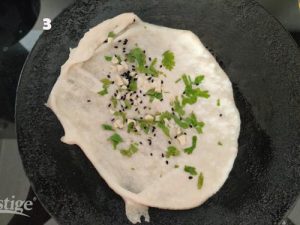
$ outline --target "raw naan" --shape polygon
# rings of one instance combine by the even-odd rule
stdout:
[[[148,207],[153,207],[176,210],[197,207],[219,190],[226,180],[234,162],[237,153],[240,124],[239,114],[234,102],[232,86],[227,76],[210,53],[203,45],[195,34],[189,31],[168,28],[143,22],[134,13],[125,13],[105,21],[93,28],[81,39],[77,48],[71,50],[69,58],[62,67],[61,73],[50,94],[47,105],[55,113],[65,130],[65,135],[61,140],[68,144],[77,144],[86,155],[110,187],[125,200],[127,217],[132,223],[140,222],[140,217],[144,216],[149,222]],[[183,103],[183,98],[192,90],[188,101],[192,101],[193,94],[198,87],[200,93],[194,104]],[[189,124],[188,129],[178,126],[172,114]],[[129,90],[129,83],[136,78],[137,92]],[[138,127],[144,121],[149,121],[150,127],[147,135],[145,126]],[[119,110],[126,113],[124,124],[122,115],[112,115]],[[168,112],[169,119],[160,119],[162,112]],[[130,120],[134,128],[134,132],[127,133]],[[175,96],[178,96],[179,106],[174,109]],[[196,140],[195,149],[183,150],[193,146],[193,135]],[[127,106],[119,107],[124,103],[123,96],[126,92]],[[191,125],[192,115],[196,116],[197,124]],[[183,73],[187,75],[189,85],[184,82]],[[116,137],[110,139],[115,133],[122,138],[122,142]],[[178,112],[183,108],[186,114],[179,116]],[[163,130],[162,125],[169,129],[170,138],[166,135],[169,131]],[[116,150],[112,145],[117,141]],[[103,124],[111,126],[104,129]],[[144,62],[139,61],[144,55]],[[139,50],[145,50],[142,55]],[[174,155],[167,158],[167,154]],[[174,147],[167,152],[170,146]]]

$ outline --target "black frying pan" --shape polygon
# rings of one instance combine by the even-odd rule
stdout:
[[[133,11],[145,21],[176,28],[191,30],[198,35],[208,48],[213,52],[233,83],[236,103],[241,115],[242,124],[239,142],[239,152],[233,168],[227,181],[220,191],[200,207],[184,211],[170,211],[150,208],[151,224],[160,225],[229,225],[277,224],[294,202],[300,190],[300,56],[298,48],[289,35],[274,18],[269,15],[262,7],[252,0],[192,0],[188,1],[158,0],[112,0],[106,1],[86,0],[77,2],[65,11],[52,23],[52,30],[44,33],[40,38],[30,55],[24,68],[17,93],[17,128],[20,151],[26,172],[38,197],[49,212],[60,224],[85,225],[130,225],[124,213],[124,204],[120,197],[113,192],[100,177],[89,161],[78,147],[64,144],[59,139],[64,134],[62,127],[53,113],[44,105],[59,74],[61,65],[68,59],[69,47],[75,47],[88,29],[106,19],[124,12]]]

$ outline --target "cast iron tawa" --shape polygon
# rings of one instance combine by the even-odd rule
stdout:
[[[278,224],[294,202],[300,190],[300,60],[299,49],[281,25],[253,0],[192,0],[188,1],[178,0],[111,0],[107,1],[87,0],[77,2],[53,21],[51,30],[43,33],[30,55],[24,67],[18,89],[16,111],[17,129],[20,152],[26,172],[38,197],[49,212],[60,224],[85,225],[97,224],[106,225],[130,225],[125,213],[123,200],[111,190],[99,175],[79,147],[64,144],[59,140],[64,134],[62,127],[53,113],[44,105],[59,74],[61,65],[67,60],[70,47],[76,47],[78,42],[89,29],[105,20],[124,12],[134,12],[144,21],[165,26],[193,31],[215,55],[233,83],[235,99],[242,120],[238,155],[228,179],[220,191],[201,206],[190,210],[180,211],[173,211],[150,208],[151,221],[149,225],[229,225]]]

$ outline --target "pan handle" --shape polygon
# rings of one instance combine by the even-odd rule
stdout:
[[[19,224],[26,225],[42,225],[46,223],[51,217],[50,216],[44,208],[36,196],[34,192],[31,187],[30,187],[26,200],[27,201],[32,201],[35,203],[34,204],[31,211],[26,211],[26,214],[30,217],[27,217],[19,215],[14,215],[10,221],[9,220],[8,225],[21,225]]]

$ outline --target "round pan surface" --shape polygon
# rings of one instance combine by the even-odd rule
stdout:
[[[175,28],[190,30],[197,34],[207,47],[213,52],[233,83],[236,103],[242,120],[238,154],[233,168],[227,181],[220,191],[200,207],[184,211],[172,211],[150,208],[151,221],[149,225],[187,225],[262,224],[266,225],[278,223],[295,200],[300,190],[300,64],[300,56],[299,49],[279,23],[254,1],[244,0],[192,0],[188,1],[158,0],[112,0],[106,1],[89,0],[77,2],[65,11],[53,22],[51,31],[44,32],[31,53],[23,70],[17,94],[17,128],[20,152],[26,172],[38,197],[53,217],[61,224],[84,225],[98,224],[105,225],[126,225],[131,223],[126,219],[123,200],[110,189],[78,147],[64,144],[59,140],[64,133],[61,125],[53,113],[44,105],[59,74],[61,65],[68,59],[69,47],[75,47],[84,34],[91,27],[121,13],[131,11],[136,13],[143,21]]]

